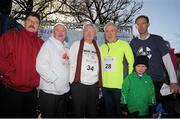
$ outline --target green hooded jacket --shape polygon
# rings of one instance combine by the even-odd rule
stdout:
[[[128,108],[128,110],[131,114],[132,113],[136,111],[140,111],[139,116],[144,116],[149,114],[149,106],[152,106],[156,104],[156,100],[155,96],[154,85],[150,76],[145,73],[141,79],[139,77],[137,74],[137,73],[134,72],[132,73],[126,77],[124,81],[122,86],[122,90],[121,103],[123,104],[127,104]]]

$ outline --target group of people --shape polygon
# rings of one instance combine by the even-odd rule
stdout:
[[[48,40],[43,43],[43,40],[39,38],[37,33],[41,22],[40,16],[36,13],[32,12],[26,16],[25,20],[24,27],[17,31],[12,31],[4,33],[0,38],[0,116],[5,117],[37,117],[37,105],[39,102],[41,116],[42,118],[51,117],[67,117],[68,97],[68,93],[70,92],[72,100],[73,117],[97,117],[99,109],[99,92],[102,91],[105,108],[105,117],[157,117],[156,105],[162,102],[162,97],[160,90],[164,81],[164,66],[168,73],[170,82],[169,86],[171,93],[180,93],[180,89],[177,84],[176,72],[173,66],[168,47],[167,47],[163,38],[157,35],[150,34],[148,31],[149,24],[149,20],[147,16],[142,15],[136,18],[135,23],[140,36],[133,39],[130,44],[127,42],[117,38],[118,28],[114,23],[108,22],[104,27],[105,43],[100,46],[96,43],[96,35],[97,31],[95,25],[90,23],[83,26],[83,37],[74,42],[69,50],[65,41],[68,30],[64,24],[58,23],[54,25],[52,36]],[[38,97],[40,99],[37,99],[37,89],[39,90]]]

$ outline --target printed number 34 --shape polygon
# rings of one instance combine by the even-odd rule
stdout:
[[[94,70],[94,66],[88,65],[87,68],[88,71],[91,70],[93,71]]]

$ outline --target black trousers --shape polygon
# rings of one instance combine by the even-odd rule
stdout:
[[[99,92],[98,83],[91,85],[86,85],[79,83],[72,83],[71,86],[72,106],[73,104],[73,116],[76,117],[97,117],[98,111],[98,100]]]
[[[33,91],[27,92],[19,92],[14,90],[10,88],[4,87],[2,84],[0,87],[0,109],[0,116],[2,117],[6,117],[10,118],[14,117],[18,118],[22,117],[27,118],[33,118],[37,117],[37,111],[36,113],[37,105],[37,91],[35,88]]]
[[[160,90],[163,84],[163,82],[154,82],[153,81],[155,90],[156,100],[156,104],[161,103],[162,103],[163,98],[162,97],[161,92],[160,94]]]
[[[45,93],[44,91],[40,90],[39,95],[39,101],[40,107],[41,117],[44,118],[51,118],[66,117],[67,112],[67,108],[68,94],[66,93],[62,95],[56,95]]]
[[[121,114],[122,110],[121,112],[121,106],[120,108],[121,102],[120,104],[121,100],[121,89],[111,88],[107,88],[103,87],[102,90],[103,95],[105,104],[105,109],[106,115],[105,113],[106,117],[111,117],[116,118],[114,117],[119,117],[123,116]]]

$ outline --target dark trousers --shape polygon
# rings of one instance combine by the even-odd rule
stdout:
[[[160,92],[160,90],[163,84],[163,82],[154,82],[153,81],[155,90],[156,100],[156,104],[161,103],[162,103],[162,96]]]
[[[98,83],[91,85],[86,85],[79,83],[72,83],[71,86],[72,103],[73,107],[73,113],[74,117],[97,117],[98,111],[98,96],[99,94]]]
[[[170,118],[174,117],[178,117],[180,113],[180,107],[179,109],[180,105],[180,101],[178,101],[178,97],[174,97],[176,96],[173,94],[165,96],[163,96],[160,94],[160,90],[163,84],[163,82],[153,82],[154,84],[156,96],[156,98],[157,102],[156,100],[157,106],[160,102],[161,103],[164,110],[162,111],[165,111],[167,115],[163,115],[163,117],[172,117]]]
[[[41,117],[44,118],[52,118],[57,117],[55,118],[60,117],[66,117],[67,112],[67,108],[68,94],[66,93],[62,95],[57,95],[45,93],[44,91],[40,90],[39,95],[39,101],[40,107]]]
[[[166,106],[165,102],[164,104],[164,99],[160,92],[160,90],[163,84],[163,82],[154,82],[153,80],[155,90],[156,100],[156,105],[157,111],[158,113],[162,112],[165,108]],[[162,107],[159,109],[157,108],[159,104],[162,104]],[[159,111],[160,111],[160,112],[159,112]]]
[[[106,116],[109,117],[121,117],[121,112],[120,103],[121,95],[121,91],[120,89],[110,88],[104,88],[103,86],[102,91],[103,95],[105,104],[105,108]]]
[[[33,117],[37,117],[36,108],[37,110],[37,91],[35,88],[33,91],[29,92],[19,92],[9,88],[7,88],[1,85],[0,96],[0,108],[1,108],[0,112],[0,116],[2,117],[6,117],[10,118],[15,117],[17,118],[24,117],[28,118]]]

